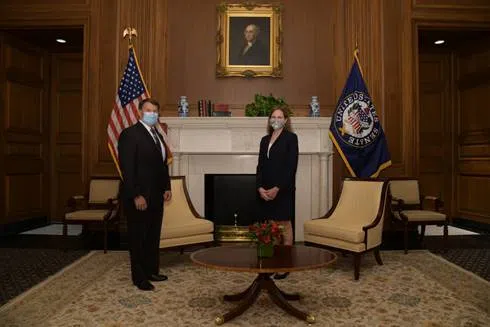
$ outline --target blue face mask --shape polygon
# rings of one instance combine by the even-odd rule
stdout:
[[[158,120],[158,113],[154,112],[143,112],[143,114],[142,121],[147,124],[147,125],[152,126],[156,124]]]

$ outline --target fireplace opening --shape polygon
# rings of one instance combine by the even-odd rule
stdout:
[[[217,234],[216,236],[219,240],[242,241],[248,240],[247,231],[249,225],[254,223],[259,220],[259,203],[257,197],[255,174],[205,174],[205,217],[212,220],[216,227]]]

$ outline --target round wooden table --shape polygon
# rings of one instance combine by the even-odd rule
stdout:
[[[226,246],[210,248],[194,252],[191,256],[191,260],[196,264],[213,269],[240,272],[253,272],[258,273],[257,277],[247,289],[237,294],[224,296],[224,301],[236,301],[240,303],[232,310],[215,318],[215,323],[219,325],[240,315],[256,301],[262,289],[267,290],[270,297],[274,303],[290,314],[310,323],[315,323],[314,315],[299,310],[288,302],[301,299],[298,294],[288,294],[278,288],[271,277],[274,273],[291,272],[320,268],[334,263],[337,259],[334,253],[320,248],[301,246],[276,246],[273,258],[257,258],[257,247],[249,245],[240,245],[238,246]]]

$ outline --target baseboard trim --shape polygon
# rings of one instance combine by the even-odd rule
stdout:
[[[47,217],[35,217],[33,218],[29,218],[21,221],[10,223],[4,224],[0,224],[0,236],[5,236],[18,234],[29,230],[45,226],[49,224]]]
[[[490,224],[486,224],[467,219],[461,218],[454,218],[451,224],[452,226],[464,229],[478,233],[483,234],[490,234]]]

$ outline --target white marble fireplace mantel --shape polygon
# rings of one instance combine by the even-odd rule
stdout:
[[[174,156],[174,161],[171,167],[171,175],[175,176],[182,175],[186,176],[188,190],[193,203],[197,211],[204,216],[204,174],[255,174],[260,140],[266,133],[267,118],[261,117],[189,117],[185,118],[165,117],[160,120],[168,125],[168,134]],[[308,220],[325,214],[332,203],[332,144],[328,136],[328,130],[330,123],[330,118],[293,117],[291,121],[294,132],[298,135],[299,143],[299,159],[296,180],[296,224],[295,229],[297,241],[303,241],[303,223]]]

